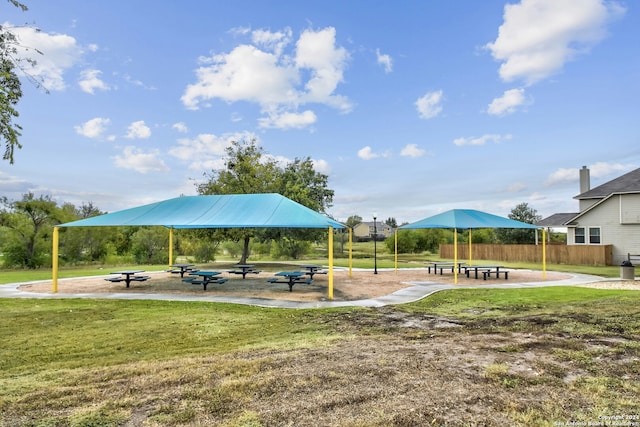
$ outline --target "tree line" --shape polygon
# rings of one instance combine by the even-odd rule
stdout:
[[[235,141],[227,148],[224,166],[205,175],[204,181],[196,185],[198,194],[237,194],[278,193],[325,215],[332,202],[334,191],[328,188],[328,176],[315,170],[311,158],[297,159],[282,165],[256,145],[256,140],[246,141]],[[6,197],[0,198],[0,251],[3,268],[35,268],[51,266],[52,228],[57,225],[106,213],[90,202],[77,207],[67,202],[60,205],[49,196],[26,193],[17,201],[10,201]],[[326,242],[325,230],[301,229],[190,229],[174,231],[174,254],[187,255],[197,262],[213,261],[221,250],[234,257],[239,257],[239,263],[246,263],[251,253],[275,258],[298,259],[311,251],[314,246]],[[64,227],[59,230],[59,265],[106,264],[163,264],[167,262],[169,251],[169,238],[167,230],[162,227]],[[421,230],[404,230],[398,234],[398,252],[403,253],[437,252],[440,244],[453,242],[452,230],[425,229]],[[534,243],[533,230],[488,229],[473,232],[473,243]],[[509,218],[533,224],[540,219],[535,210],[523,203],[513,208]],[[363,221],[361,216],[353,215],[347,219],[346,226],[354,227]],[[384,242],[390,252],[395,251],[395,239],[393,235]],[[398,227],[396,219],[391,217],[384,222],[394,230]],[[466,233],[461,232],[457,240],[463,244],[468,238]]]

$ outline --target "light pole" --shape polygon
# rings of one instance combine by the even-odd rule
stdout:
[[[374,242],[374,274],[378,274],[377,267],[377,227],[376,220],[376,216],[375,212],[373,217],[374,221],[374,232],[373,236]]]

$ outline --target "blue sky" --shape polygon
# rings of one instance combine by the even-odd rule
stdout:
[[[48,94],[24,80],[18,122],[24,129],[14,164],[0,163],[0,195],[16,201],[29,191],[79,206],[87,201],[108,212],[197,192],[194,184],[204,179],[203,174],[223,165],[224,148],[233,140],[255,138],[268,154],[283,162],[310,156],[317,170],[327,174],[335,196],[329,213],[341,221],[352,215],[411,222],[452,208],[478,209],[505,216],[518,204],[526,202],[541,215],[577,211],[578,171],[584,164],[590,168],[592,188],[640,166],[640,3],[598,0],[446,1],[235,1],[229,2],[171,1],[24,0],[30,10],[23,13],[6,2],[2,7],[2,26],[13,28],[24,45],[41,50],[33,75],[43,80]]]

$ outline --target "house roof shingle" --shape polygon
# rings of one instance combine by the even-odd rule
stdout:
[[[578,213],[556,213],[543,219],[535,224],[542,227],[561,227],[565,226],[574,218],[580,214]]]
[[[619,177],[574,197],[574,199],[581,199],[604,198],[616,193],[621,193],[640,192],[640,167]]]

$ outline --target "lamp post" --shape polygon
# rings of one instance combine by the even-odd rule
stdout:
[[[374,232],[373,236],[374,242],[374,274],[378,274],[377,267],[377,227],[376,220],[376,216],[375,212],[373,217],[374,223]]]

